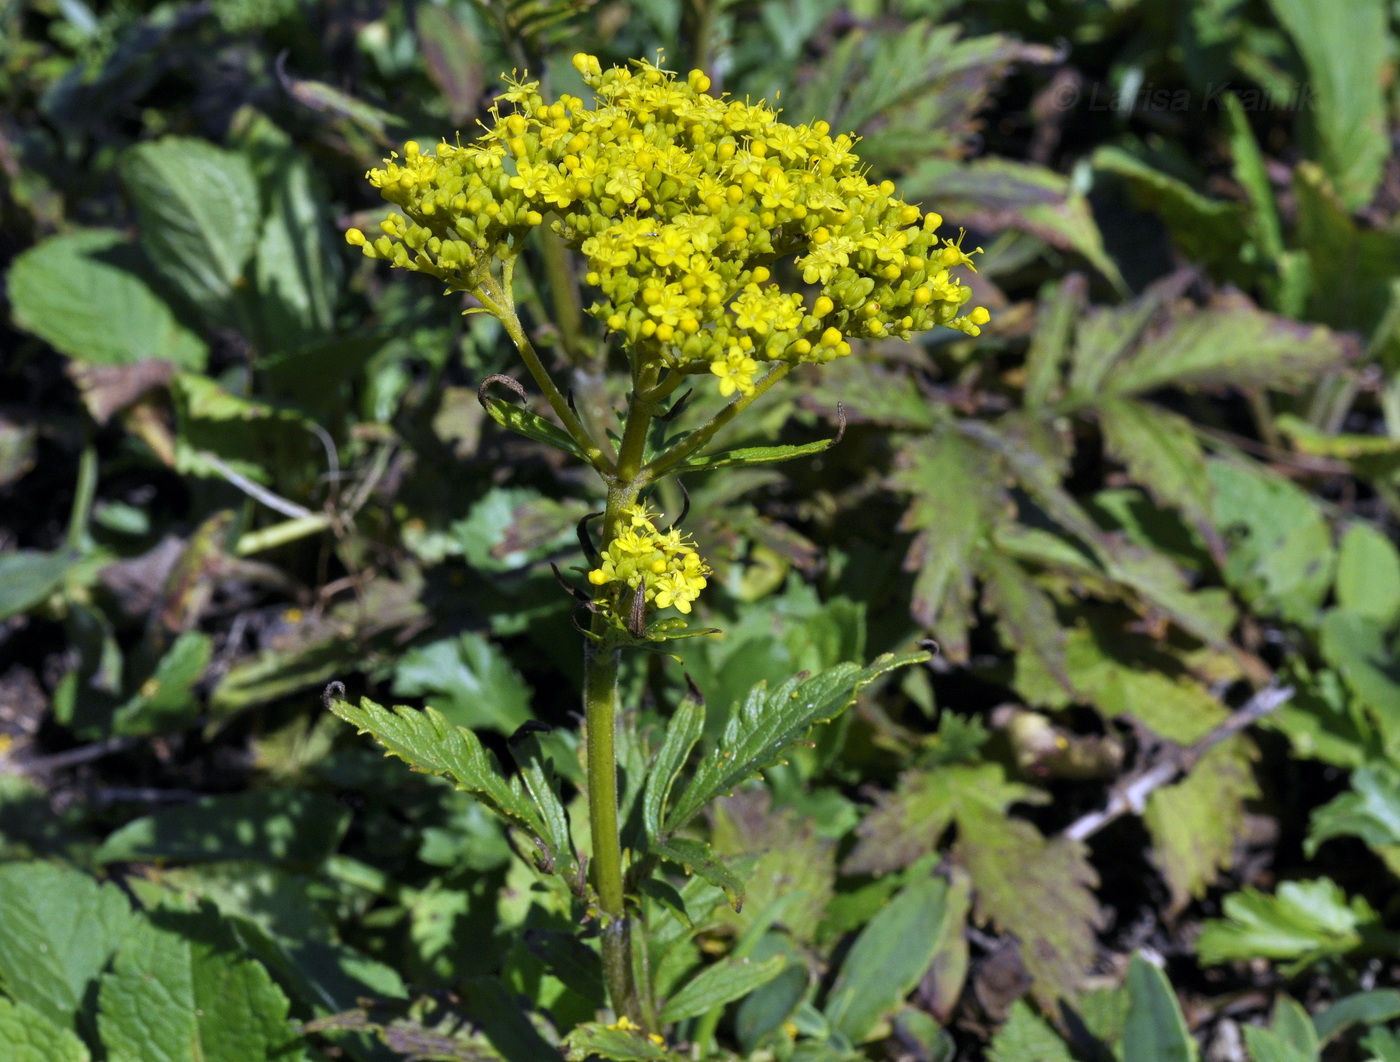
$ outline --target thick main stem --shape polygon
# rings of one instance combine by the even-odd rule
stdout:
[[[618,673],[620,658],[611,619],[596,613],[592,625],[593,638],[586,651],[584,694],[587,735],[586,758],[594,883],[605,922],[601,939],[604,973],[614,1011],[645,1028],[650,1026],[636,983],[632,958],[631,927],[626,905],[619,826],[615,735],[618,719]],[[614,536],[624,508],[635,504],[641,485],[641,467],[651,415],[649,407],[633,398],[620,447],[615,474],[610,479],[601,548],[606,549]],[[634,382],[634,396],[644,389],[640,380]]]

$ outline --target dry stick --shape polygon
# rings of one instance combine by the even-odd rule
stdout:
[[[1295,690],[1291,687],[1269,686],[1257,693],[1225,721],[1193,745],[1174,751],[1158,764],[1112,788],[1106,806],[1101,810],[1089,813],[1079,818],[1062,831],[1060,836],[1083,841],[1129,811],[1140,814],[1149,795],[1188,771],[1213,747],[1244,730],[1292,699]]]

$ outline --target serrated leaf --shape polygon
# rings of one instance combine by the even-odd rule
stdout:
[[[1190,271],[1180,270],[1153,283],[1139,296],[1124,306],[1090,309],[1078,323],[1070,365],[1068,396],[1077,401],[1092,405],[1103,398],[1103,381],[1112,367],[1138,343],[1149,324],[1164,316],[1165,308],[1176,304],[1194,277]]]
[[[660,836],[670,794],[679,774],[704,731],[705,709],[703,702],[688,696],[680,704],[668,722],[662,744],[653,758],[646,780],[643,804],[643,818],[648,837],[653,842]]]
[[[248,161],[243,156],[196,138],[168,137],[129,149],[121,165],[121,179],[138,212],[141,241],[153,261],[175,287],[214,320],[234,324],[237,318],[232,303],[256,244],[261,213],[257,185]]]
[[[990,550],[979,560],[978,571],[983,580],[983,598],[985,607],[996,614],[1004,631],[1003,644],[1021,654],[1030,653],[1038,657],[1043,667],[1067,689],[1072,689],[1072,682],[1066,669],[1064,633],[1051,598],[1036,585],[1018,563]]]
[[[1343,535],[1339,546],[1335,589],[1338,605],[1342,610],[1363,615],[1375,621],[1383,628],[1390,629],[1400,617],[1400,556],[1390,538],[1369,524],[1357,522],[1351,525]]]
[[[752,991],[776,977],[786,966],[786,956],[776,955],[758,963],[745,959],[726,958],[704,969],[665,1001],[659,1016],[661,1021],[667,1023],[693,1018],[745,996]]]
[[[889,479],[891,488],[911,494],[911,506],[901,521],[900,530],[916,532],[903,568],[915,573],[911,609],[916,620],[927,627],[939,627],[949,614],[968,610],[973,599],[972,566],[991,527],[1012,517],[1012,503],[1002,484],[1005,474],[993,457],[978,445],[946,429],[917,439],[900,452],[897,470]],[[966,631],[942,647],[955,661],[965,654]],[[940,642],[946,641],[940,630]]]
[[[1026,409],[1038,409],[1050,401],[1059,385],[1063,368],[1069,353],[1070,339],[1076,322],[1082,313],[1087,294],[1087,283],[1083,274],[1073,273],[1057,284],[1047,284],[1041,291],[1036,312],[1036,327],[1026,355],[1023,401]]]
[[[513,735],[510,741],[510,750],[519,767],[519,776],[537,811],[539,820],[544,829],[543,839],[555,862],[548,868],[552,871],[567,876],[575,865],[575,850],[570,830],[568,817],[560,797],[560,785],[554,770],[553,761],[545,757],[536,734]]]
[[[740,783],[773,766],[816,724],[831,720],[853,703],[862,688],[894,669],[927,661],[928,653],[884,654],[863,669],[851,663],[840,664],[809,678],[795,675],[770,692],[765,681],[758,684],[733,711],[715,750],[703,760],[666,818],[665,831],[672,835],[711,800],[732,790]]]
[[[1161,968],[1135,954],[1130,960],[1127,979],[1130,1001],[1123,1031],[1123,1045],[1126,1057],[1131,1057],[1136,1062],[1196,1062],[1197,1050],[1188,1030],[1173,988]]]
[[[1047,839],[1030,823],[970,802],[958,815],[958,837],[952,852],[971,876],[975,892],[975,910],[979,923],[991,922],[1019,938],[1022,963],[1032,979],[1031,992],[1046,1010],[1055,1007],[1059,999],[1075,999],[1095,955],[1095,933],[1105,919],[1091,890],[1098,884],[1098,876],[1088,859],[1087,845],[1062,837]]]
[[[1206,920],[1196,948],[1201,962],[1207,965],[1259,957],[1304,964],[1326,956],[1345,954],[1361,944],[1363,931],[1378,926],[1378,916],[1361,896],[1349,901],[1338,885],[1326,877],[1309,881],[1288,881],[1280,884],[1274,897],[1250,888],[1223,898],[1224,919]]]
[[[1236,738],[1215,747],[1198,762],[1181,782],[1155,790],[1148,799],[1142,819],[1152,838],[1152,859],[1171,891],[1171,911],[1181,911],[1191,899],[1200,899],[1222,870],[1231,867],[1236,843],[1245,830],[1245,802],[1260,795],[1252,770],[1253,749],[1244,738]]]
[[[118,947],[134,931],[135,921],[129,901],[115,885],[98,883],[79,870],[36,862],[0,864],[0,981],[14,1002],[30,1007],[60,1029],[71,1029],[96,979]]]
[[[823,1008],[831,1028],[857,1044],[868,1038],[880,1020],[896,1008],[924,977],[951,925],[961,929],[967,913],[968,892],[965,884],[951,887],[942,877],[925,877],[906,886],[865,925],[847,954]]]
[[[508,735],[531,719],[529,686],[497,645],[480,633],[464,632],[456,637],[444,639],[407,651],[399,660],[394,671],[393,692],[399,696],[431,696],[435,707],[453,724],[471,729],[489,728]]]
[[[244,958],[207,927],[209,917],[179,919],[189,935],[147,924],[117,952],[111,972],[103,976],[99,997],[99,1023],[109,1062],[246,1062],[250,1059],[291,1062],[304,1058],[299,1035],[287,1019],[288,1001],[261,964]]]
[[[90,1056],[88,1049],[69,1028],[60,1028],[38,1011],[0,996],[0,1045],[5,1048],[7,1062],[89,1062]]]
[[[156,359],[187,369],[202,370],[209,353],[204,341],[178,321],[170,306],[157,295],[140,271],[147,264],[121,233],[110,230],[86,230],[48,238],[17,257],[6,276],[14,323],[36,335],[67,356],[97,365],[120,366]]]
[[[368,733],[387,749],[387,754],[401,758],[414,769],[446,777],[506,820],[543,839],[545,831],[537,812],[518,778],[507,780],[496,759],[469,730],[454,726],[440,713],[430,707],[422,711],[400,706],[388,710],[363,697],[358,708],[338,698],[328,702],[330,710],[363,733]]]
[[[496,423],[506,429],[569,454],[583,460],[588,460],[573,439],[562,429],[543,417],[520,405],[492,395],[481,394],[480,399],[487,412]]]
[[[1378,761],[1353,771],[1351,779],[1351,790],[1338,796],[1313,812],[1304,851],[1308,858],[1313,858],[1319,846],[1327,839],[1338,836],[1356,836],[1378,851],[1392,850],[1392,864],[1400,855],[1400,770],[1389,763]]]
[[[742,908],[744,897],[744,882],[718,858],[707,843],[687,838],[671,838],[654,841],[651,848],[651,853],[666,861],[676,865],[723,890],[731,906],[737,911]]]
[[[1144,403],[1112,398],[1097,408],[1107,450],[1125,465],[1130,475],[1162,505],[1175,508],[1200,535],[1215,558],[1223,560],[1225,547],[1212,518],[1211,485],[1202,448],[1189,421],[1174,413]]]
[[[1339,8],[1326,0],[1270,0],[1270,6],[1301,52],[1309,74],[1310,106],[1300,107],[1299,113],[1309,119],[1316,155],[1335,182],[1345,204],[1354,211],[1368,204],[1377,186],[1390,151],[1386,136],[1388,114],[1385,90],[1392,73],[1388,31],[1389,10],[1383,0],[1357,0]]]
[[[1239,297],[1232,301],[1192,313],[1175,313],[1160,332],[1149,335],[1129,355],[1116,361],[1104,377],[1103,386],[1110,395],[1132,395],[1169,385],[1179,387],[1218,385],[1280,387],[1302,382],[1346,363],[1349,348],[1340,336],[1328,329],[1260,311]]]
[[[996,1032],[988,1048],[988,1062],[1076,1062],[1068,1046],[1054,1031],[1046,1021],[1038,1016],[1024,1000],[1018,999],[1012,1004],[1007,1020]]]
[[[704,453],[693,455],[676,468],[678,473],[729,467],[749,467],[780,462],[822,453],[834,446],[836,439],[828,439],[806,444],[741,447],[712,454]]]

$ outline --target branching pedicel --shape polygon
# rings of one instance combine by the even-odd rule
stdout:
[[[585,459],[608,487],[600,551],[587,577],[594,591],[584,687],[588,796],[592,844],[590,904],[602,923],[602,959],[612,1005],[622,1019],[653,1031],[659,1023],[648,985],[637,981],[630,938],[640,880],[656,870],[657,851],[623,853],[619,834],[616,753],[618,652],[625,647],[692,635],[681,619],[652,619],[660,609],[689,614],[710,572],[689,539],[676,530],[660,531],[641,494],[661,478],[701,466],[704,450],[723,427],[798,363],[822,363],[851,353],[853,340],[910,335],[941,324],[976,337],[989,315],[982,307],[960,315],[972,294],[953,271],[972,262],[960,243],[936,235],[943,219],[895,198],[893,184],[867,180],[848,135],[832,136],[826,122],[789,126],[769,106],[711,96],[709,79],[697,69],[683,81],[645,61],[604,71],[595,57],[579,54],[573,62],[596,97],[591,106],[570,95],[546,103],[536,82],[510,82],[491,110],[492,124],[472,143],[440,143],[430,155],[413,142],[367,177],[402,213],[389,214],[375,240],[352,228],[346,238],[370,257],[429,275],[472,297],[501,321],[564,431],[523,410],[507,416],[482,397],[500,422]],[[516,312],[512,284],[515,262],[532,229],[545,225],[589,263],[585,279],[597,296],[587,311],[619,339],[630,363],[631,385],[619,440],[592,437],[534,350]],[[649,430],[679,386],[691,375],[710,376],[725,405],[702,425],[648,449]],[[794,447],[747,450],[728,465],[794,457]],[[662,860],[680,858],[662,835],[651,839]],[[337,708],[360,726],[378,710]]]

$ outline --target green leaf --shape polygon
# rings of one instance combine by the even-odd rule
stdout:
[[[924,977],[952,926],[961,933],[968,907],[968,890],[965,883],[952,886],[942,877],[925,877],[906,886],[865,925],[847,954],[823,1008],[831,1027],[856,1044],[871,1036],[879,1021],[895,1009]]]
[[[1152,838],[1152,859],[1170,889],[1172,911],[1181,911],[1191,899],[1200,899],[1222,870],[1232,866],[1236,844],[1245,831],[1246,801],[1260,795],[1252,770],[1253,749],[1244,738],[1236,738],[1216,746],[1199,761],[1181,782],[1155,790],[1149,798],[1142,819]]]
[[[1098,415],[1107,450],[1125,465],[1130,475],[1161,505],[1175,508],[1201,536],[1214,556],[1223,560],[1225,549],[1212,517],[1212,491],[1204,454],[1190,422],[1177,414],[1140,402],[1111,398],[1099,406]]]
[[[1312,105],[1298,108],[1301,116],[1309,120],[1317,158],[1335,182],[1346,206],[1355,211],[1368,204],[1379,182],[1388,155],[1386,86],[1392,74],[1388,33],[1389,11],[1383,0],[1358,0],[1339,7],[1325,0],[1270,0],[1270,5],[1302,55],[1308,71]]]
[[[583,460],[587,460],[582,451],[567,432],[534,412],[513,402],[483,393],[479,398],[491,418],[503,428],[554,448]]]
[[[743,881],[715,855],[709,845],[697,840],[686,838],[672,838],[654,841],[650,852],[660,858],[674,864],[723,890],[731,906],[737,911],[742,908],[745,890]]]
[[[397,756],[417,770],[446,777],[503,818],[543,841],[546,831],[533,804],[518,778],[507,780],[493,754],[486,750],[471,731],[453,725],[440,713],[430,707],[422,711],[400,706],[390,711],[363,697],[358,708],[336,698],[329,702],[330,710],[363,733],[369,733],[387,749],[387,754]]]
[[[1213,385],[1279,387],[1306,381],[1345,362],[1348,349],[1342,337],[1326,328],[1259,311],[1242,298],[1237,297],[1201,311],[1174,313],[1163,330],[1150,335],[1125,357],[1115,362],[1104,375],[1103,388],[1112,395],[1130,395],[1168,386],[1184,387]]]
[[[99,997],[99,1023],[109,1062],[247,1062],[251,1059],[290,1062],[304,1058],[299,1035],[287,1019],[288,1001],[261,964],[242,957],[208,916],[177,920],[187,934],[146,925],[117,952],[112,971],[103,977]]]
[[[795,675],[770,692],[765,682],[760,682],[734,710],[715,750],[702,761],[689,783],[666,817],[665,832],[674,833],[711,800],[775,764],[817,724],[833,719],[853,703],[861,689],[892,670],[926,661],[929,655],[922,653],[884,654],[864,668],[848,663],[832,667],[810,678]]]
[[[643,803],[643,818],[648,838],[654,842],[660,836],[672,788],[695,746],[703,734],[705,722],[705,706],[701,700],[687,695],[682,701],[667,724],[664,738],[647,773]]]
[[[1393,989],[1377,989],[1352,994],[1343,998],[1317,1014],[1312,1020],[1318,1039],[1325,1044],[1353,1024],[1372,1025],[1400,1018],[1400,991]]]
[[[1130,1001],[1123,1032],[1124,1051],[1136,1062],[1195,1062],[1197,1052],[1171,985],[1161,968],[1134,954],[1130,961],[1127,978]]]
[[[1069,353],[1070,339],[1076,322],[1083,312],[1087,294],[1087,285],[1084,275],[1076,272],[1057,284],[1048,284],[1042,289],[1036,312],[1037,325],[1027,352],[1023,401],[1027,409],[1039,409],[1051,401],[1060,383],[1062,370]]]
[[[50,553],[29,550],[17,550],[0,555],[0,621],[25,612],[43,603],[62,586],[65,577],[78,558],[67,550]]]
[[[1007,1021],[996,1031],[988,1049],[988,1062],[1076,1062],[1068,1046],[1055,1032],[1046,1021],[1038,1016],[1024,999],[1018,999],[1012,1004]]]
[[[203,678],[213,653],[213,640],[200,631],[186,631],[180,635],[160,659],[153,674],[141,685],[136,695],[115,710],[112,723],[114,734],[144,736],[175,731],[190,724],[203,709],[194,687]]]
[[[228,325],[238,321],[231,305],[236,289],[245,283],[245,270],[256,244],[261,213],[256,182],[247,159],[198,138],[169,137],[137,145],[128,151],[121,166],[122,182],[138,210],[141,241],[151,259],[177,289],[214,320]]]
[[[1348,527],[1340,542],[1335,589],[1338,605],[1342,610],[1366,616],[1388,630],[1400,619],[1400,556],[1390,538],[1369,524],[1358,522]]]
[[[62,1029],[72,1028],[75,1016],[83,1011],[88,991],[119,945],[133,930],[134,920],[128,899],[114,884],[98,885],[91,877],[74,869],[38,862],[0,864],[0,981],[15,1002],[27,1005]]]
[[[5,1046],[7,1062],[89,1062],[90,1054],[87,1048],[69,1028],[57,1026],[41,1013],[22,1003],[14,1003],[0,995],[0,1045]]]
[[[288,146],[275,154],[272,177],[265,186],[270,193],[269,210],[257,242],[255,267],[259,303],[258,318],[268,353],[291,350],[326,336],[333,328],[339,261],[328,238],[326,204],[316,188],[316,176],[306,156]]]
[[[1254,607],[1310,627],[1318,620],[1317,612],[1331,587],[1334,556],[1330,526],[1311,496],[1281,477],[1254,466],[1212,459],[1208,464],[1213,491],[1214,521],[1227,540],[1227,560],[1223,572],[1226,582]]]
[[[1004,644],[1018,654],[1035,654],[1043,667],[1067,689],[1072,689],[1072,683],[1066,668],[1064,632],[1051,599],[1018,563],[994,551],[987,551],[981,558],[977,569],[983,580],[984,606],[998,616]]]
[[[1300,966],[1325,956],[1346,954],[1361,944],[1363,931],[1378,924],[1379,918],[1362,897],[1355,897],[1349,902],[1339,886],[1327,878],[1310,881],[1288,881],[1279,885],[1276,896],[1270,896],[1251,888],[1226,896],[1222,905],[1226,918],[1206,921],[1196,946],[1202,963],[1207,965],[1259,957],[1294,962]]]
[[[320,865],[338,846],[351,819],[350,810],[328,795],[303,790],[277,789],[206,797],[188,805],[172,808],[134,820],[110,835],[94,856],[103,863],[160,859],[191,861],[247,859],[310,866]]]
[[[452,724],[469,728],[489,728],[508,735],[533,717],[530,708],[530,688],[499,647],[483,635],[475,632],[465,632],[454,638],[443,639],[406,652],[395,666],[393,692],[401,696],[427,696]]]
[[[728,467],[748,467],[784,461],[818,454],[830,449],[836,443],[834,438],[801,445],[785,445],[742,447],[711,454],[702,453],[690,456],[676,469],[677,473]]]
[[[1245,191],[1248,213],[1247,228],[1265,263],[1275,263],[1285,252],[1281,224],[1265,160],[1253,133],[1246,110],[1236,94],[1227,92],[1222,97],[1230,144],[1234,175]],[[1274,309],[1296,316],[1295,309],[1275,304]]]
[[[1374,849],[1390,856],[1389,862],[1395,865],[1400,858],[1400,769],[1389,763],[1378,761],[1353,771],[1351,779],[1351,791],[1341,794],[1313,812],[1309,832],[1304,844],[1304,851],[1309,859],[1314,857],[1319,846],[1327,839],[1338,836],[1357,836]]]
[[[512,735],[509,744],[511,753],[519,768],[519,776],[538,813],[538,819],[544,830],[543,839],[553,859],[546,869],[567,877],[575,866],[575,849],[570,830],[568,817],[560,797],[560,784],[555,773],[553,761],[546,757],[535,733]]]
[[[1343,677],[1347,685],[1367,708],[1377,724],[1386,748],[1393,753],[1400,750],[1400,665],[1387,643],[1384,631],[1376,622],[1360,614],[1333,609],[1326,613],[1321,624],[1319,645],[1322,655]]]
[[[595,1062],[600,1059],[609,1062],[663,1062],[679,1057],[666,1050],[664,1042],[659,1044],[649,1038],[639,1029],[627,1029],[595,1023],[587,1023],[575,1027],[564,1039],[567,1062]]]
[[[776,955],[758,963],[745,959],[726,958],[704,969],[666,1000],[659,1016],[662,1022],[669,1023],[699,1016],[714,1008],[741,998],[776,977],[786,966],[786,956]]]
[[[206,455],[212,453],[235,471],[262,484],[273,481],[272,466],[295,463],[300,474],[302,453],[309,444],[312,423],[298,411],[233,394],[206,376],[183,372],[172,381],[171,391],[176,410],[179,430],[176,442],[176,468],[183,474],[223,479],[223,473]],[[297,462],[287,461],[288,454],[298,454]]]
[[[1366,1037],[1362,1039],[1361,1046],[1375,1056],[1376,1062],[1400,1062],[1400,1033],[1393,1032],[1385,1028],[1378,1027],[1371,1030]]]
[[[156,294],[140,272],[145,262],[119,231],[88,229],[50,238],[17,256],[7,276],[14,323],[43,339],[64,355],[99,365],[131,365],[155,358],[186,369],[202,370],[208,354],[204,341],[177,320],[169,305]]]

